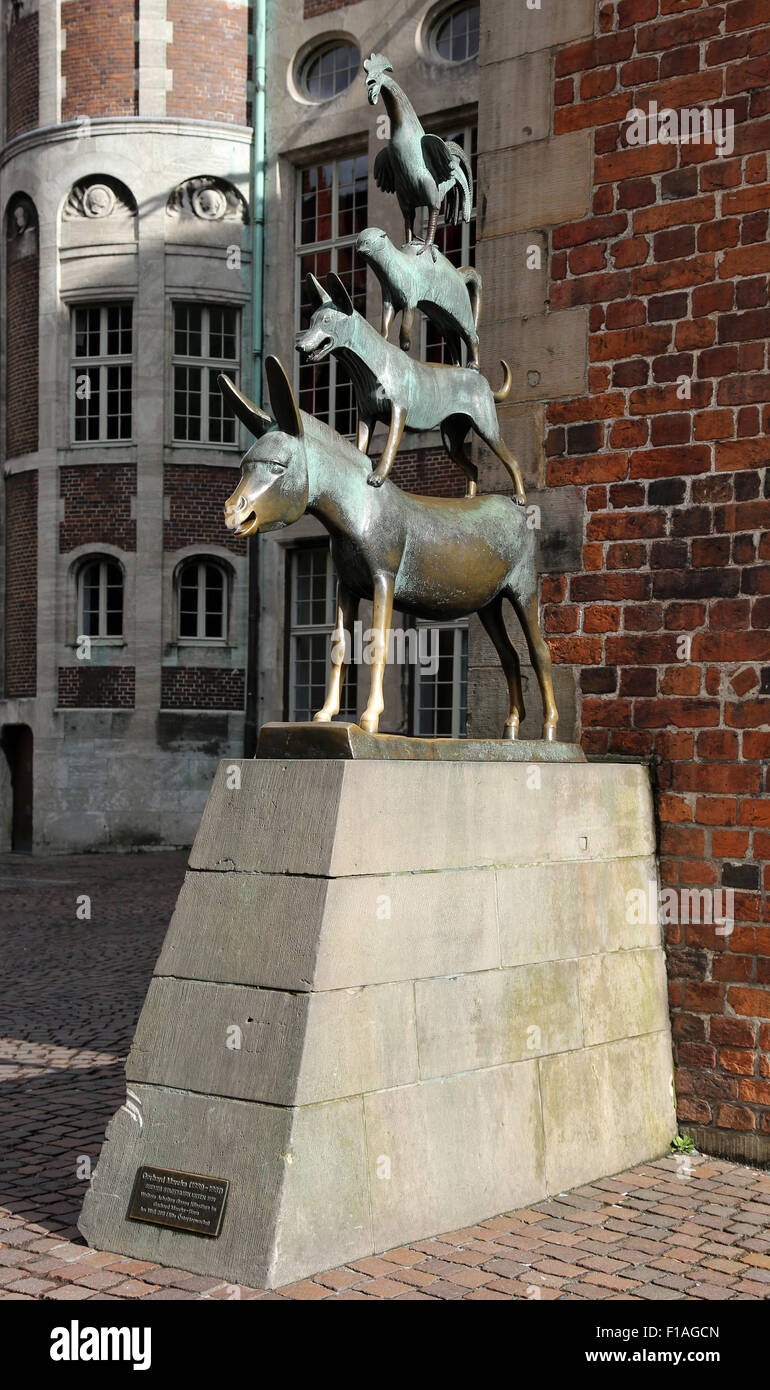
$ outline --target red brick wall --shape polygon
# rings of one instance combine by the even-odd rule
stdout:
[[[66,46],[61,56],[61,72],[66,81],[66,92],[62,101],[62,121],[73,120],[80,116],[131,116],[137,113],[135,74],[136,58],[134,36],[135,0],[64,0],[61,7],[61,24],[66,33]]]
[[[22,16],[6,32],[6,138],[9,142],[18,134],[37,127],[39,123],[39,59],[38,55],[39,29],[38,12]]]
[[[164,526],[164,548],[171,551],[193,544],[216,544],[225,546],[235,554],[245,555],[246,543],[233,537],[224,526],[224,503],[233,491],[240,475],[239,469],[228,470],[220,467],[177,465],[166,465],[164,472],[164,491],[169,500],[169,517]]]
[[[64,708],[133,708],[135,703],[135,668],[125,666],[98,666],[88,662],[77,666],[58,668],[58,706]]]
[[[35,254],[20,258],[7,266],[8,299],[7,304],[7,386],[6,453],[9,458],[36,451],[38,446],[38,303],[39,255]]]
[[[136,550],[136,526],[131,517],[131,501],[136,493],[136,470],[134,465],[98,465],[68,466],[60,470],[60,495],[64,504],[63,518],[60,524],[59,548],[62,553],[84,544],[95,543],[109,543],[126,550]]]
[[[245,671],[241,669],[230,670],[225,668],[203,667],[173,667],[163,666],[162,671],[161,707],[165,709],[220,709],[243,710],[245,694]]]
[[[390,475],[393,481],[406,491],[422,495],[459,497],[464,496],[466,483],[465,475],[448,457],[443,448],[399,452]],[[374,467],[376,457],[372,461]]]
[[[5,696],[10,697],[27,697],[36,695],[37,595],[37,528],[38,480],[37,470],[7,476],[5,484],[6,518],[6,539],[5,574],[6,590],[5,623]]]
[[[583,573],[544,579],[545,618],[554,658],[578,669],[583,746],[589,754],[649,758],[655,772],[663,885],[735,889],[735,931],[720,937],[712,926],[678,924],[667,929],[680,1120],[770,1138],[770,873],[770,632],[770,487],[766,433],[770,423],[769,180],[766,151],[770,143],[770,0],[622,0],[597,6],[596,36],[556,52],[555,131],[594,128],[593,216],[552,230],[550,308],[590,305],[588,396],[554,403],[548,408],[548,485],[580,485],[585,499]],[[735,111],[735,149],[729,157],[704,144],[625,146],[623,116],[653,99],[663,108],[718,103]],[[689,398],[676,394],[682,376],[692,384]]]
[[[167,66],[173,71],[173,85],[167,96],[167,114],[171,116],[199,117],[241,124],[247,124],[248,76],[248,7],[244,5],[228,6],[224,0],[168,0],[167,16],[173,23],[173,42],[166,50]]]

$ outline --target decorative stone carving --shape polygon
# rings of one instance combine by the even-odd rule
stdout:
[[[83,217],[93,219],[109,217],[115,215],[136,216],[136,203],[128,188],[117,180],[106,176],[92,176],[73,185],[64,207],[63,218],[67,220]]]
[[[172,217],[195,218],[205,221],[246,221],[247,207],[244,199],[235,187],[226,181],[215,177],[202,175],[189,179],[174,189],[167,202],[167,214]]]
[[[17,194],[10,201],[6,216],[6,235],[8,243],[8,260],[9,264],[21,259],[38,253],[38,220],[35,207],[31,199],[26,194]]]

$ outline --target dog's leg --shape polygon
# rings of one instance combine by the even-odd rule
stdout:
[[[402,312],[399,334],[399,341],[401,349],[408,352],[411,345],[411,335],[414,321],[415,309],[407,305]]]
[[[381,336],[387,340],[388,338],[395,314],[394,305],[383,297],[381,323]]]
[[[366,454],[371,440],[372,424],[371,420],[365,419],[359,410],[357,430],[357,436],[356,445],[360,452]]]
[[[403,433],[407,413],[405,408],[391,402],[391,418],[387,441],[378,464],[372,474],[366,479],[371,486],[380,487],[390,471],[398,450]]]
[[[481,434],[481,436],[498,458],[504,465],[509,473],[514,484],[516,500],[522,505],[526,504],[526,493],[518,462],[508,449],[506,445],[500,436]]]
[[[522,602],[512,595],[510,595],[521,624],[540,689],[543,703],[544,719],[542,734],[544,740],[555,741],[559,715],[554,696],[550,651],[539,626],[537,593],[533,593],[526,602]]]
[[[509,699],[509,715],[505,724],[502,737],[506,739],[515,739],[525,713],[518,656],[506,628],[502,611],[502,599],[499,595],[492,603],[479,611],[479,616],[499,656],[508,687]]]
[[[337,608],[335,626],[332,637],[330,678],[327,695],[323,706],[313,717],[313,722],[328,722],[339,713],[343,684],[345,677],[346,636],[351,633],[358,612],[359,600],[339,580],[337,588]]]
[[[449,428],[448,422],[444,421],[441,427],[442,440],[445,448],[453,462],[457,464],[465,474],[467,479],[466,498],[474,497],[477,491],[478,469],[472,460],[465,444],[465,434],[461,430]]]
[[[366,709],[360,720],[360,726],[366,733],[377,734],[379,718],[384,708],[383,685],[392,615],[394,584],[394,576],[387,574],[379,574],[374,577],[374,587],[372,625],[372,641],[374,650],[371,668],[371,679],[369,697]]]

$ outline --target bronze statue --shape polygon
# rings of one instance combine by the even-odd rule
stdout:
[[[358,235],[356,251],[370,267],[379,281],[382,292],[381,335],[387,339],[395,314],[401,313],[399,341],[403,351],[409,351],[415,312],[418,308],[434,323],[446,341],[453,364],[461,364],[460,342],[464,342],[468,352],[468,367],[479,367],[479,349],[478,328],[482,297],[482,279],[474,267],[468,266],[457,269],[443,254],[436,252],[434,262],[418,259],[422,243],[412,240],[399,250],[380,228],[368,227]]]
[[[434,240],[439,213],[445,200],[445,220],[452,224],[470,220],[472,207],[472,170],[467,154],[458,144],[434,134],[426,134],[411,104],[403,91],[391,76],[392,66],[385,56],[373,53],[364,62],[368,100],[374,107],[381,94],[390,120],[390,141],[375,157],[373,172],[378,188],[389,193],[395,192],[404,218],[406,242],[412,241],[414,233],[414,221],[417,208],[427,207],[429,211],[427,234],[418,254],[429,248],[435,260]]]
[[[543,738],[555,742],[558,715],[552,687],[550,652],[539,628],[534,531],[528,526],[525,511],[509,497],[490,495],[469,500],[413,496],[384,478],[380,490],[371,490],[368,460],[351,442],[298,408],[288,377],[277,358],[269,356],[264,364],[274,420],[243,396],[227,376],[219,376],[220,388],[238,417],[258,439],[243,459],[241,481],[225,505],[226,526],[242,537],[292,524],[308,511],[319,519],[331,536],[331,550],[338,577],[338,596],[330,681],[326,699],[314,721],[328,723],[339,712],[344,668],[345,634],[351,632],[361,598],[373,601],[373,657],[369,698],[359,725],[368,733],[376,734],[383,707],[383,680],[393,605],[418,618],[446,621],[478,613],[498,653],[508,685],[509,711],[502,737],[514,740],[524,713],[518,658],[503,621],[503,599],[508,598],[520,619],[540,688],[544,711]],[[444,368],[452,380],[461,369]]]
[[[319,304],[306,331],[298,337],[297,346],[314,364],[332,351],[345,365],[352,380],[358,407],[358,449],[367,452],[376,420],[388,423],[388,437],[377,467],[368,476],[369,485],[379,487],[387,477],[397,453],[404,429],[423,430],[439,428],[447,453],[468,478],[466,497],[475,497],[478,471],[464,445],[469,430],[473,429],[504,464],[513,480],[516,500],[523,508],[527,500],[519,466],[501,436],[495,405],[506,398],[512,381],[509,365],[502,361],[505,378],[502,388],[494,393],[485,378],[476,369],[424,363],[414,360],[383,338],[355,309],[340,279],[333,273],[326,278],[330,291],[324,290],[312,273],[306,279]]]

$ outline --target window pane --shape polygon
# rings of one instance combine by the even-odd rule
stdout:
[[[175,309],[175,355],[199,358],[202,354],[202,306],[191,304],[176,304]]]
[[[343,91],[354,81],[359,69],[360,56],[357,48],[349,44],[335,44],[310,61],[305,71],[305,85],[307,93],[313,100],[327,100]]]
[[[213,306],[209,310],[209,357],[213,359],[231,361],[236,358],[235,312],[232,308]]]
[[[180,636],[190,638],[198,637],[198,587],[199,567],[198,562],[194,561],[185,565],[180,576]]]
[[[75,311],[75,356],[80,357],[95,357],[99,355],[100,324],[100,310],[98,306],[86,306]]]
[[[177,366],[174,372],[174,437],[179,440],[199,441],[201,437],[201,368]]]
[[[206,568],[205,617],[205,637],[210,638],[220,638],[224,636],[224,601],[225,593],[223,572],[217,566],[209,564]]]
[[[132,305],[119,304],[108,305],[106,317],[107,323],[107,339],[105,351],[107,355],[129,355],[132,350],[131,311]]]
[[[76,369],[74,377],[75,407],[75,442],[98,440],[99,436],[100,402],[100,369],[95,366]]]

